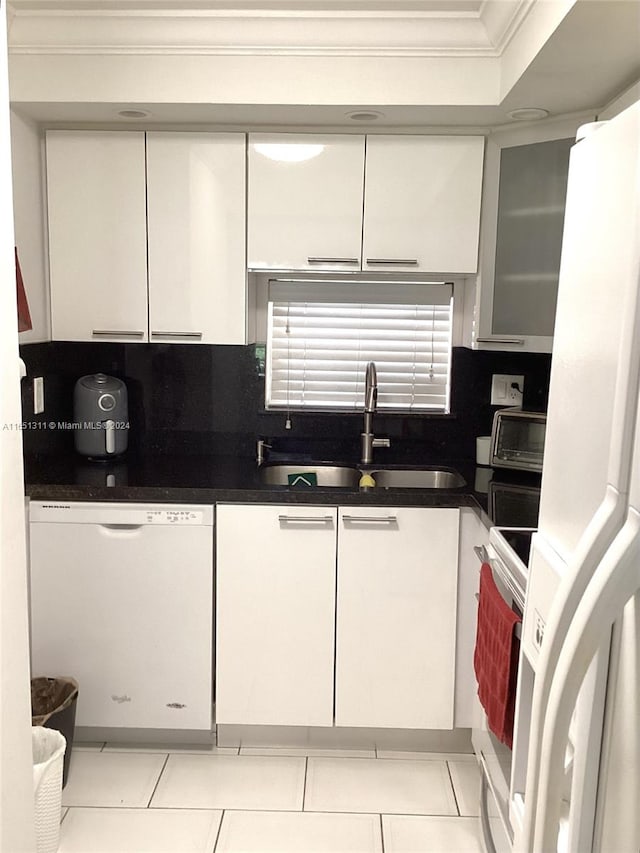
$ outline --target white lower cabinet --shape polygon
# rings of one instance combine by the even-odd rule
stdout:
[[[336,507],[290,505],[218,505],[216,521],[217,534],[216,669],[216,723],[221,724],[247,724],[309,726],[331,726],[333,722],[333,672],[334,668]]]
[[[445,508],[357,508],[339,509],[338,553],[336,688],[335,725],[340,726],[445,729],[453,728],[458,540],[459,509]]]
[[[452,729],[454,704],[459,509],[431,508],[289,506],[219,505],[217,511],[216,723],[220,724],[289,725]]]

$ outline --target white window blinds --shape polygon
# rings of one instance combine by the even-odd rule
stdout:
[[[387,410],[449,412],[452,309],[452,285],[448,283],[428,283],[345,281],[270,280],[269,287],[267,358],[266,369],[266,407],[272,409],[358,410],[364,407],[365,368],[369,361],[375,361],[378,383],[378,408]]]

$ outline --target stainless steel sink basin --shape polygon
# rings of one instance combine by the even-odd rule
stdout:
[[[309,463],[300,463],[292,464],[267,464],[260,468],[260,478],[262,483],[268,485],[280,485],[301,487],[317,485],[323,487],[357,487],[360,479],[361,473],[359,469],[349,466]],[[312,483],[314,478],[304,478],[308,474],[315,474],[316,483]]]
[[[299,462],[301,463],[276,463],[263,465],[259,470],[259,478],[264,485],[274,485],[299,487],[341,487],[354,488],[358,487],[363,470],[348,465]],[[463,487],[466,483],[463,477],[453,469],[385,469],[373,470],[369,472],[375,480],[377,488],[386,489],[400,488],[451,489]]]
[[[370,472],[374,479],[378,488],[412,488],[435,489],[450,489],[463,487],[466,483],[463,477],[456,471],[452,469],[423,469],[401,470],[383,469]]]

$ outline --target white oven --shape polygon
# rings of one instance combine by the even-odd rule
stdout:
[[[513,774],[512,750],[497,739],[488,727],[486,717],[478,701],[478,718],[472,734],[473,747],[481,768],[482,780],[480,815],[483,839],[487,853],[503,853],[512,849],[514,833],[509,817]],[[495,583],[506,603],[520,616],[524,613],[530,544],[534,528],[502,528],[494,527],[490,531],[488,548],[480,547],[475,549],[480,561],[489,563]],[[516,628],[516,637],[520,635],[521,623]]]

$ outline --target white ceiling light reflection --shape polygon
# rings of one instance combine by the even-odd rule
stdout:
[[[316,157],[323,151],[325,146],[321,144],[281,143],[256,143],[253,147],[256,152],[274,161],[291,163],[308,161]]]

